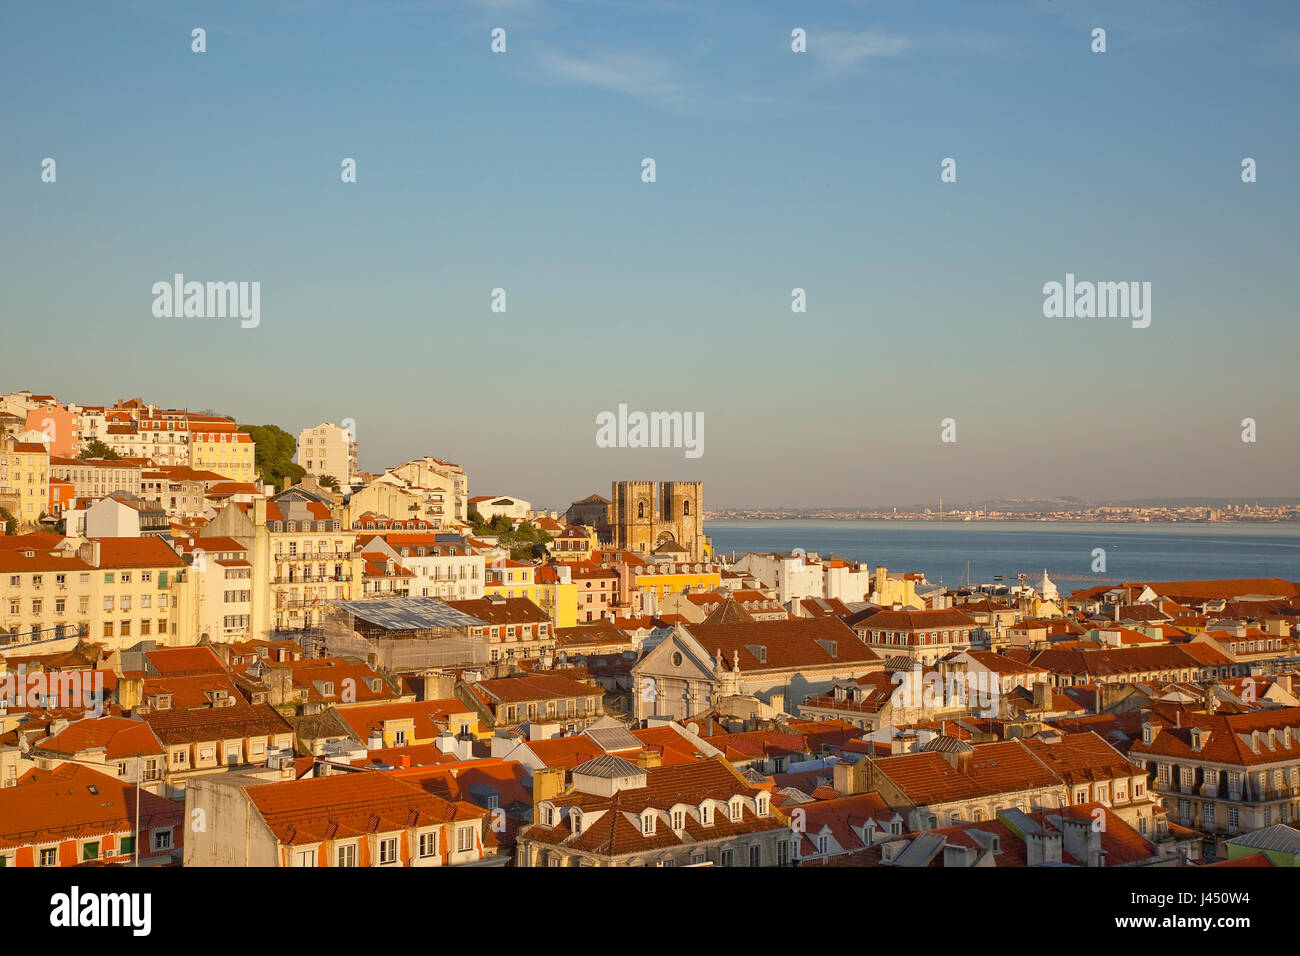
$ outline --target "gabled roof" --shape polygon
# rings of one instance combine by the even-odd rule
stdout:
[[[34,769],[20,777],[15,786],[0,789],[0,847],[27,846],[135,832],[137,788],[104,773],[75,764],[63,764],[50,771]],[[169,827],[181,824],[185,806],[142,790],[138,795],[141,829]]]
[[[817,617],[743,623],[709,624],[705,623],[689,625],[686,630],[711,659],[720,652],[724,669],[731,669],[738,658],[741,671],[785,670],[792,668],[874,663],[881,659],[836,617]],[[766,660],[760,660],[755,654],[755,648],[761,648]]]
[[[488,812],[463,802],[452,802],[425,791],[418,786],[385,771],[342,774],[250,786],[244,792],[282,845],[309,844],[350,837],[398,831],[417,826],[428,826],[453,821],[482,818]]]
[[[155,755],[163,752],[162,745],[147,724],[142,721],[123,717],[104,716],[76,721],[59,733],[37,741],[35,746],[45,752],[71,756],[84,751],[104,748],[106,761],[132,758],[139,754]]]

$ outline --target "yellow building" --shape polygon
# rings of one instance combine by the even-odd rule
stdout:
[[[0,447],[0,499],[8,499],[12,504],[9,508],[22,529],[33,529],[47,509],[48,501],[49,455],[44,444],[33,442],[24,442],[11,435],[5,437]]]
[[[484,596],[498,595],[506,598],[525,597],[542,608],[546,586],[537,583],[535,576],[538,566],[509,559],[499,559],[488,564],[485,571],[486,577]]]
[[[570,627],[577,625],[578,601],[578,585],[572,580],[570,569],[562,567],[541,567],[536,570],[535,577],[541,590],[541,600],[535,601],[549,616],[555,628]]]
[[[907,607],[921,608],[925,603],[917,597],[914,580],[900,576],[890,575],[884,566],[878,566],[875,571],[873,587],[870,597],[871,602],[890,608],[895,604]]]
[[[295,495],[291,489],[266,504],[266,528],[269,533],[270,610],[275,631],[291,630],[322,625],[328,601],[362,597],[361,557],[354,549],[356,534],[345,520],[346,512],[310,497]]]
[[[547,546],[556,561],[569,562],[583,562],[591,560],[594,553],[600,546],[596,529],[592,527],[568,525],[555,530],[545,526],[540,521],[536,524],[552,535],[552,542]],[[558,524],[556,521],[549,524]]]
[[[0,603],[0,626],[15,648],[37,641],[83,636],[112,649],[151,639],[161,644],[177,643],[177,596],[184,585],[185,563],[160,538],[154,536],[94,538],[73,550],[42,540],[54,536],[36,535],[31,545],[0,554],[4,599]]]
[[[94,569],[78,557],[75,549],[52,547],[58,536],[37,534],[30,545],[0,551],[0,584],[4,585],[0,608],[0,633],[8,637],[7,644],[18,645],[89,633],[92,602],[97,595]]]
[[[214,472],[236,482],[252,482],[257,481],[254,456],[255,444],[250,435],[239,431],[233,424],[228,428],[219,428],[215,425],[207,425],[190,433],[189,453],[189,466],[197,470]]]
[[[680,593],[688,588],[693,592],[712,591],[721,585],[720,569],[703,565],[685,564],[646,564],[636,568],[634,578],[636,589],[642,592],[655,594],[660,600],[671,594]]]

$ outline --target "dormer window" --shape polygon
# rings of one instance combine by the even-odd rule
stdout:
[[[707,804],[700,804],[699,813],[701,824],[707,826],[712,825],[712,820],[711,807]]]
[[[543,821],[545,826],[549,828],[555,826],[555,812],[554,807],[548,804],[543,807]]]
[[[731,821],[738,821],[742,819],[743,805],[740,798],[734,798],[729,804],[729,816]]]
[[[656,826],[657,816],[653,811],[648,811],[643,814],[641,819],[643,835],[653,835],[656,831]]]
[[[582,833],[582,810],[575,808],[570,811],[570,826],[572,831],[575,835]]]
[[[766,795],[760,795],[756,801],[757,811],[757,815],[760,817],[766,817],[768,813],[768,799]]]

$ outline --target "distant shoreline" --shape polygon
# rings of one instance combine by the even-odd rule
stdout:
[[[1300,514],[1277,517],[1239,517],[1211,519],[1201,518],[1127,517],[1087,515],[1069,516],[1008,515],[971,517],[956,517],[919,514],[789,515],[753,515],[711,514],[706,512],[703,521],[761,522],[767,521],[905,521],[952,524],[1003,522],[1038,523],[1171,524],[1218,525],[1288,524],[1300,522]]]

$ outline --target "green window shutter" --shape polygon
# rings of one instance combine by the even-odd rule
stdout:
[[[124,837],[120,839],[120,847],[119,851],[120,855],[133,855],[135,847],[135,837]]]
[[[168,572],[164,571],[160,571],[158,575],[158,585],[159,589],[167,588],[168,576]]]

